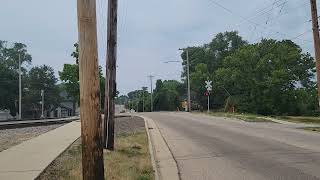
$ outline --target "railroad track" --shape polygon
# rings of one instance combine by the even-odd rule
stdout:
[[[1,122],[0,120],[0,130],[3,129],[8,129],[24,127],[37,126],[44,125],[55,124],[66,123],[74,121],[79,120],[79,117],[71,117],[69,118],[51,119],[47,119],[29,120],[19,120],[5,121]]]

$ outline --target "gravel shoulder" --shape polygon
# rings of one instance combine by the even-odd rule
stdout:
[[[140,132],[145,130],[145,124],[143,119],[139,117],[134,116],[128,117],[120,117],[116,118],[115,128],[115,132],[117,135],[122,134],[128,134],[133,133]]]
[[[0,152],[14,146],[19,144],[23,142],[24,141],[34,138],[42,134],[62,126],[65,124],[53,124],[55,125],[38,126],[32,127],[28,127],[12,129],[8,129],[0,130]]]

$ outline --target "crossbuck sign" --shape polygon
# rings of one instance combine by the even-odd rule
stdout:
[[[212,81],[208,80],[204,82],[207,84],[205,86],[208,92],[211,91],[212,91]]]

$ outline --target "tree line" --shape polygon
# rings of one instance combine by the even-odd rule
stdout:
[[[158,80],[153,94],[154,98],[153,105],[156,110],[176,110],[178,106],[181,110],[181,102],[186,100],[186,50],[189,54],[190,70],[191,98],[193,109],[200,110],[205,109],[207,105],[207,99],[205,95],[205,80],[213,80],[213,89],[209,96],[211,96],[210,105],[215,111],[231,111],[260,114],[265,115],[313,115],[318,114],[318,110],[315,77],[315,62],[313,57],[308,53],[303,51],[301,47],[290,40],[261,39],[258,43],[250,44],[240,36],[236,30],[230,32],[218,33],[210,42],[199,46],[187,47],[181,55],[183,67],[181,82],[172,80],[168,80],[164,81]],[[129,93],[131,96],[126,96],[131,103],[141,105],[139,95],[132,96],[134,94],[139,94],[140,90]]]
[[[41,114],[41,90],[44,90],[45,98],[44,108],[45,112],[51,112],[59,106],[61,102],[67,99],[73,101],[73,110],[72,114],[75,115],[75,110],[78,105],[79,107],[79,77],[78,54],[78,45],[74,44],[74,50],[71,55],[75,59],[75,64],[64,64],[63,70],[59,72],[59,79],[56,77],[54,69],[48,65],[32,66],[32,55],[28,52],[26,44],[20,43],[8,43],[10,42],[0,40],[0,110],[9,110],[12,116],[16,116],[18,112],[19,88],[19,57],[21,61],[22,81],[22,118],[39,118]],[[103,77],[101,67],[99,72],[101,87],[101,109],[103,109],[104,99],[104,90],[105,78]],[[65,91],[66,96],[61,95]]]
[[[21,61],[22,87],[22,103],[23,101],[22,112],[25,118],[33,118],[40,117],[41,113],[41,90],[44,90],[46,97],[45,110],[50,111],[59,104],[60,98],[59,94],[61,86],[57,84],[58,80],[55,76],[53,68],[46,65],[36,66],[29,68],[32,62],[32,56],[28,53],[26,44],[20,43],[9,43],[5,41],[0,41],[0,109],[4,110],[5,109],[10,110],[10,114],[15,117],[18,112],[19,86],[19,57]]]

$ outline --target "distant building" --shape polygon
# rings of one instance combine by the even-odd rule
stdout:
[[[115,114],[124,113],[126,111],[125,106],[126,105],[115,105]]]
[[[49,111],[48,117],[53,118],[59,118],[68,117],[76,115],[76,116],[79,115],[79,107],[77,103],[70,97],[68,95],[66,91],[62,91],[60,94],[60,96],[62,99],[60,104],[50,112]]]
[[[9,119],[13,119],[14,118],[10,115],[10,111],[8,110],[0,110],[0,121],[4,121]]]

